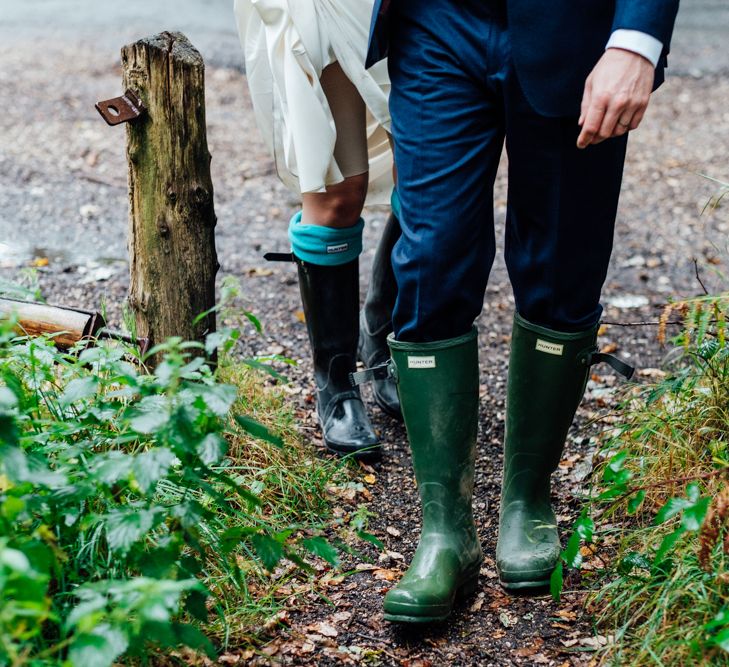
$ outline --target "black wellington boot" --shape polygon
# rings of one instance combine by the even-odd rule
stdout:
[[[320,266],[296,259],[300,290],[312,350],[317,391],[317,408],[326,448],[340,455],[353,454],[357,459],[376,460],[382,455],[379,441],[371,425],[358,388],[351,387],[349,375],[356,370],[356,357],[359,334],[358,320],[359,300],[359,263],[357,259],[339,266]]]
[[[360,332],[358,356],[367,368],[375,367],[387,361],[390,356],[387,340],[388,334],[392,332],[392,314],[397,294],[397,287],[391,264],[391,251],[402,233],[397,216],[391,214],[387,221],[378,245],[372,267],[372,273],[365,302],[360,314]],[[402,421],[402,414],[395,381],[391,378],[373,380],[373,391],[375,402],[385,413]]]

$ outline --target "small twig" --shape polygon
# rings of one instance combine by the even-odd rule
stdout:
[[[102,185],[113,188],[119,189],[123,189],[127,187],[125,183],[117,182],[113,182],[91,174],[89,174],[83,171],[76,171],[75,174],[79,177],[90,182],[97,184]]]
[[[694,257],[693,261],[695,269],[695,275],[697,280],[701,286],[703,290],[705,295],[710,295],[702,280],[700,276],[698,264],[698,260]]]
[[[380,645],[388,645],[389,641],[385,639],[378,638],[355,631],[349,630],[349,633],[364,639],[371,641]],[[386,655],[392,659],[396,662],[399,662],[398,658],[387,650],[383,648],[379,648],[375,649],[382,653]]]
[[[613,326],[631,327],[632,326],[660,326],[662,322],[658,321],[628,322],[620,322],[601,320],[601,324]],[[669,320],[662,324],[667,325],[684,325],[686,322],[679,320]],[[707,322],[709,324],[715,324],[719,321],[716,319],[712,319]]]
[[[372,642],[376,643],[385,644],[389,643],[387,639],[379,638],[369,635],[353,630],[348,630],[349,633]]]
[[[613,321],[601,320],[601,324],[613,326],[629,327],[644,326],[657,326],[661,325],[661,321],[651,321],[629,322],[619,322]],[[681,325],[685,323],[682,320],[666,321],[664,324],[669,325]]]

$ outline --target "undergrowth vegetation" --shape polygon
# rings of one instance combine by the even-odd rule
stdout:
[[[49,339],[18,337],[9,321],[0,322],[0,665],[61,665],[104,667],[124,657],[146,662],[160,655],[174,656],[183,646],[187,656],[179,664],[192,664],[195,654],[213,656],[230,646],[255,645],[260,628],[290,598],[292,588],[304,590],[315,572],[338,563],[338,553],[355,531],[368,540],[363,520],[333,519],[331,489],[351,484],[345,463],[317,458],[295,432],[292,413],[277,390],[264,386],[266,376],[228,354],[241,332],[229,328],[208,337],[208,349],[221,348],[219,365],[210,367],[193,344],[174,339],[150,352],[163,360],[148,374],[130,347],[108,342],[67,352],[58,351]]]
[[[563,565],[576,568],[596,549],[583,543],[595,541],[603,564],[595,569],[590,604],[607,645],[600,656],[604,665],[729,665],[729,417],[729,348],[725,321],[729,297],[706,297],[671,305],[664,313],[659,337],[665,336],[665,322],[678,316],[684,323],[681,333],[673,339],[674,360],[656,383],[631,387],[601,442],[590,501],[578,520],[563,556]],[[553,593],[560,592],[562,565],[553,576]]]

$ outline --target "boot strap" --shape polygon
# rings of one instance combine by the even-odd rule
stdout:
[[[286,253],[271,252],[264,254],[265,261],[278,262],[296,262],[293,252]]]
[[[633,376],[635,372],[635,368],[612,354],[598,352],[597,350],[589,352],[585,357],[584,362],[587,367],[601,363],[606,363],[618,373],[623,376],[626,380],[630,380]]]
[[[390,359],[386,362],[359,372],[354,372],[349,374],[350,383],[354,387],[376,381],[387,380],[395,377],[394,365]]]

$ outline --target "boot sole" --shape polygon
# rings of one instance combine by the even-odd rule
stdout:
[[[528,581],[518,582],[509,582],[500,580],[500,584],[505,590],[516,591],[522,591],[530,589],[542,589],[550,587],[551,580],[549,578],[545,580]]]
[[[453,604],[446,613],[432,616],[397,614],[384,613],[384,620],[395,623],[410,624],[424,624],[441,622],[447,619],[451,614],[456,603],[469,598],[477,592],[478,588],[479,571],[477,570],[475,574],[471,575],[467,580],[462,583],[456,591]]]
[[[325,446],[328,452],[336,455],[340,457],[347,457],[368,463],[381,461],[383,456],[382,446],[378,444],[370,447],[359,450],[355,449],[342,449],[330,443],[325,440]]]

